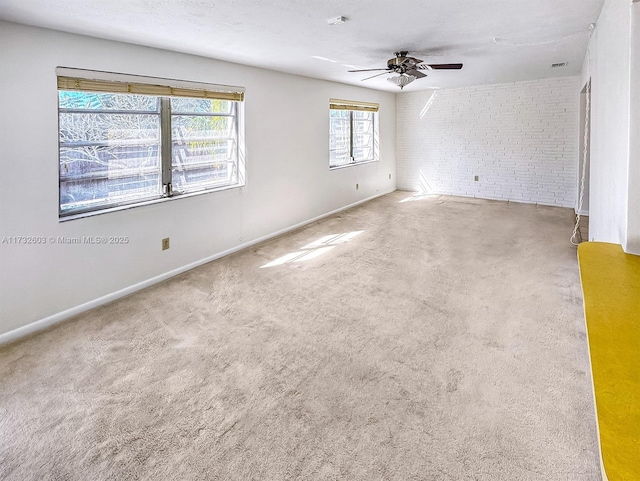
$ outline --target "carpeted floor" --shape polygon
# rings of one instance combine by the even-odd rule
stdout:
[[[16,480],[428,480],[583,481],[600,479],[591,386],[575,248],[569,244],[573,219],[572,210],[449,197],[407,199],[410,193],[396,192],[253,248],[219,260],[0,349],[0,479]]]

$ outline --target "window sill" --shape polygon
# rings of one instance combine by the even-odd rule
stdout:
[[[98,210],[68,215],[63,217],[59,217],[59,222],[63,222],[85,218],[110,213],[127,210],[144,206],[152,205],[180,199],[203,195],[227,190],[243,188],[245,184],[236,184],[232,185],[182,194],[176,194],[170,197],[165,197],[111,207]]]
[[[330,166],[329,169],[332,170],[337,170],[345,168],[351,167],[373,163],[378,162],[378,159],[374,159],[372,160],[363,161],[359,162],[355,162],[343,165],[335,166]]]

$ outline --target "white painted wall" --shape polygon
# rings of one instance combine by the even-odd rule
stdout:
[[[621,244],[627,253],[640,254],[640,149],[639,145],[640,109],[639,89],[640,81],[640,35],[637,30],[640,26],[640,4],[627,0],[606,0],[590,43],[590,53],[585,60],[582,76],[585,81],[591,75],[592,83],[592,119],[590,190],[590,240]]]
[[[629,23],[628,14],[629,2],[625,0],[606,1],[590,44],[590,57],[585,61],[589,64],[592,82],[592,124],[590,190],[590,240],[594,240],[624,244],[626,240],[627,187],[629,135],[628,125],[629,87]]]
[[[627,228],[626,252],[640,255],[640,0],[635,0],[631,7],[631,51],[630,60],[631,64],[630,81],[630,120],[629,135],[630,146],[628,191]]]
[[[1,97],[0,132],[2,184],[0,191],[0,238],[7,236],[130,236],[129,245],[22,245],[0,244],[0,335],[39,321],[58,319],[89,303],[251,242],[329,212],[395,189],[395,94],[274,72],[161,50],[0,22],[0,93]],[[62,66],[242,86],[246,87],[246,187],[198,196],[60,223],[58,219],[58,171],[56,66]],[[380,103],[380,162],[328,171],[328,98],[342,98]],[[171,237],[171,249],[161,252],[161,238]]]
[[[397,154],[398,188],[439,193],[551,205],[573,207],[575,202],[579,115],[579,93],[577,76],[468,88],[400,94],[398,101]],[[479,181],[474,181],[474,175],[479,175]]]

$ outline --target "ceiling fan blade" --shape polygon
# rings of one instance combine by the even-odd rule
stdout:
[[[352,70],[347,71],[349,72],[360,72],[375,71],[390,70],[388,69],[383,69],[377,68],[379,69],[366,69]]]
[[[363,81],[376,77],[387,74],[388,72],[386,69],[385,72],[380,73],[363,79],[360,81]]]
[[[442,69],[455,70],[462,69],[463,65],[462,63],[453,63],[449,64],[428,64],[429,69],[438,70]]]
[[[411,75],[417,78],[422,78],[427,76],[427,75],[414,68],[415,69],[408,69],[406,72],[406,74]]]

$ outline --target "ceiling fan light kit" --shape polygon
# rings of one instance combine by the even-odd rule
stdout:
[[[425,64],[423,60],[408,56],[409,51],[399,51],[395,53],[395,57],[388,60],[386,69],[365,69],[351,70],[348,72],[360,72],[381,71],[383,72],[361,80],[363,81],[388,73],[394,73],[399,75],[386,79],[401,88],[417,79],[428,76],[420,70],[458,70],[463,67],[463,63],[443,64]]]
[[[400,87],[401,90],[408,84],[412,82],[417,78],[412,75],[404,74],[403,74],[396,76],[387,78],[388,81],[395,84],[396,86]]]

